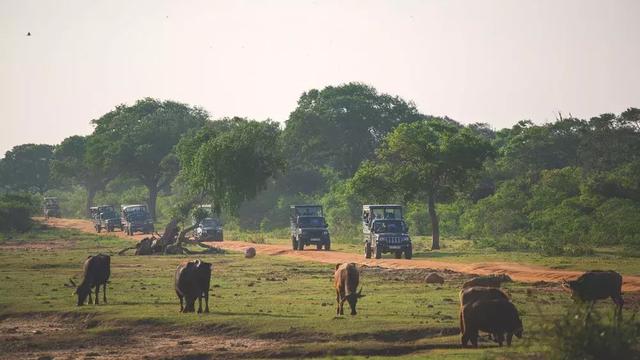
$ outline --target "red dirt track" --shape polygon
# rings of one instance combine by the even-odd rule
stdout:
[[[327,252],[314,250],[296,251],[292,250],[290,246],[271,244],[258,244],[236,241],[223,241],[208,244],[221,248],[234,251],[242,251],[248,247],[254,247],[259,255],[282,256],[298,259],[333,264],[347,262],[352,262],[363,265],[395,269],[432,269],[442,271],[446,269],[462,273],[485,275],[500,273],[507,273],[514,281],[527,282],[559,282],[563,279],[574,279],[584,272],[580,271],[560,270],[537,266],[503,262],[463,263],[441,261],[415,258],[411,260],[397,259],[365,259],[361,254],[332,251]],[[51,226],[62,228],[71,228],[88,232],[95,232],[92,224],[89,220],[73,219],[63,219],[51,218],[46,222]],[[640,292],[640,276],[623,275],[624,279],[623,288],[624,292]],[[119,231],[111,234],[131,239],[140,239],[145,236],[139,235],[130,237]]]

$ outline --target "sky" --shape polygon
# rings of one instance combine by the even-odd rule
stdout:
[[[356,81],[367,83],[379,90],[414,102],[421,113],[452,118],[463,123],[486,122],[496,129],[508,127],[525,118],[541,123],[555,120],[560,112],[585,119],[606,112],[620,113],[629,107],[640,107],[640,1],[543,0],[529,1],[486,0],[450,1],[423,0],[353,1],[172,1],[0,0],[0,154],[21,143],[58,143],[68,136],[91,134],[91,122],[119,104],[130,104],[145,97],[174,100],[206,108],[213,118],[239,116],[284,122],[305,90]]]

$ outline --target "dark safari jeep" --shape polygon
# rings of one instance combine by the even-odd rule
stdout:
[[[310,245],[315,244],[317,249],[320,250],[324,247],[325,250],[330,250],[330,237],[327,224],[323,215],[323,209],[321,205],[291,205],[290,210],[291,232],[292,246],[294,250],[303,250],[305,245]]]
[[[50,217],[55,217],[60,218],[61,216],[61,212],[60,210],[58,198],[54,197],[46,197],[44,198],[43,209],[43,213],[46,220]]]
[[[365,246],[365,257],[370,259],[373,253],[376,259],[380,259],[383,253],[394,253],[396,259],[401,259],[403,252],[406,259],[412,259],[412,245],[407,226],[403,219],[402,206],[398,205],[363,205],[363,210],[362,214],[363,222],[363,230]]]
[[[195,230],[195,238],[199,241],[211,240],[212,241],[223,241],[223,228],[221,223],[218,218],[211,217],[207,217],[202,219],[199,224]]]
[[[91,206],[90,211],[96,232],[100,233],[103,228],[108,232],[113,232],[115,228],[119,228],[122,232],[124,227],[121,220],[120,216],[116,212],[114,206],[110,205],[100,205],[102,206],[92,207]]]
[[[146,205],[141,205],[121,205],[121,217],[124,231],[129,235],[132,235],[138,231],[148,234],[154,232],[154,224]]]

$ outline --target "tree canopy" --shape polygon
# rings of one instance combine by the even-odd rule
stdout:
[[[133,106],[120,105],[114,110],[93,121],[96,127],[93,135],[96,137],[96,148],[101,149],[101,157],[107,167],[114,166],[121,173],[137,179],[148,189],[148,205],[154,218],[158,192],[168,186],[179,172],[179,163],[174,151],[174,147],[179,141],[182,136],[190,130],[202,127],[208,118],[208,114],[202,109],[171,101],[162,101],[149,98],[137,101]]]
[[[7,191],[28,191],[42,193],[46,191],[50,186],[50,162],[53,156],[54,146],[42,144],[22,144],[14,147],[10,150],[6,152],[4,158],[0,160],[0,189]]]

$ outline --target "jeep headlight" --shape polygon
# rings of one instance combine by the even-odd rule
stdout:
[[[326,230],[324,230],[322,234],[324,235],[328,235],[330,233]]]
[[[298,234],[302,234],[303,233],[302,229],[298,228],[297,231]]]

